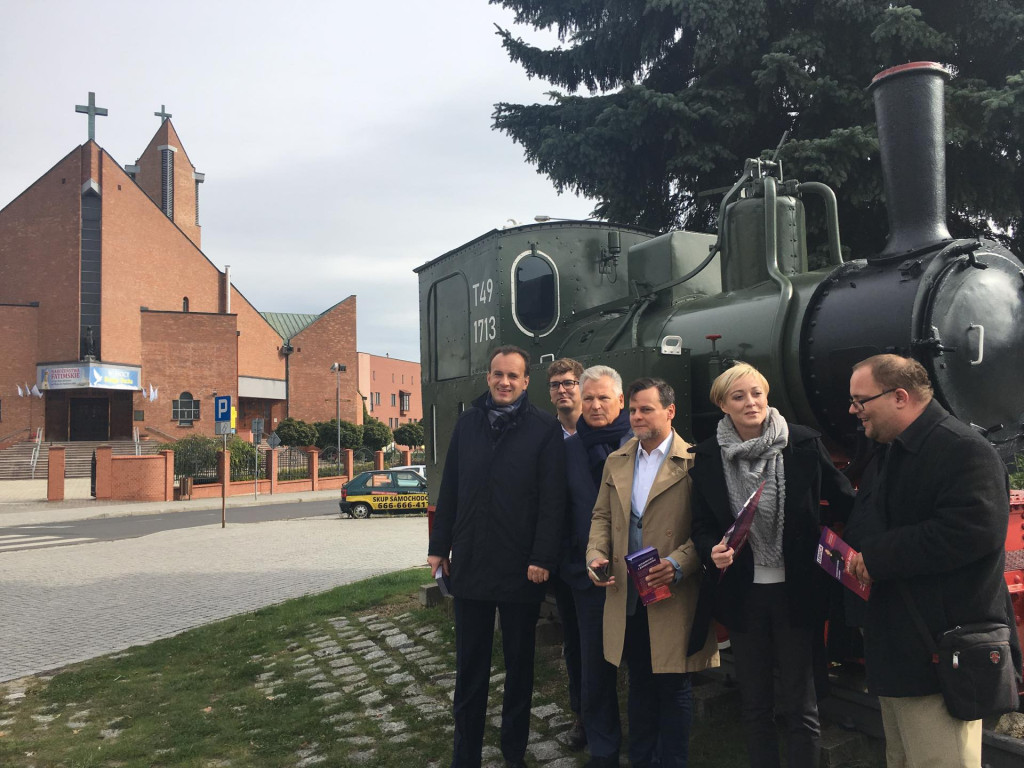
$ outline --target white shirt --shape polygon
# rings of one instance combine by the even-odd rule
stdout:
[[[631,506],[638,517],[642,517],[649,497],[650,491],[658,472],[666,457],[675,433],[671,429],[665,440],[649,453],[643,449],[642,443],[638,445],[631,496]]]

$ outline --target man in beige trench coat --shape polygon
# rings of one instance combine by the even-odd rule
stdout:
[[[689,673],[719,664],[716,643],[710,630],[702,650],[688,657],[686,652],[697,601],[701,565],[691,540],[690,482],[690,446],[670,426],[675,410],[673,389],[661,379],[641,378],[627,388],[631,426],[636,437],[608,456],[594,510],[587,555],[592,581],[607,588],[603,630],[605,659],[618,667],[624,659],[629,669],[629,755],[631,767],[644,768],[659,761],[662,768],[686,767],[692,713],[692,692]],[[670,585],[671,597],[644,607],[627,574],[625,555],[648,546],[656,547],[662,561],[652,569],[647,581],[653,586]],[[611,576],[601,582],[601,567],[608,565]]]

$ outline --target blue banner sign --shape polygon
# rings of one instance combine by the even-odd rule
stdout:
[[[141,368],[136,366],[119,366],[90,362],[42,365],[37,366],[37,385],[40,390],[93,389],[141,390]]]

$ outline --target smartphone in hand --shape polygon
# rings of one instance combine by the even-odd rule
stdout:
[[[610,563],[606,563],[600,566],[592,566],[588,565],[587,569],[596,581],[601,582],[607,582],[611,577]]]

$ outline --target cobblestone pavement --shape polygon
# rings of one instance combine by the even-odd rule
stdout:
[[[376,518],[360,521],[321,517],[226,527],[208,526],[162,532],[141,538],[7,553],[0,557],[0,681],[14,679],[166,637],[203,624],[279,602],[425,562],[427,523],[425,518]]]
[[[439,632],[436,619],[417,619],[413,613],[391,617],[376,615],[344,616],[309,624],[277,648],[251,658],[262,671],[254,675],[253,685],[265,699],[287,706],[293,698],[310,699],[317,704],[318,718],[333,734],[318,741],[305,741],[284,765],[305,768],[312,766],[424,766],[428,768],[447,766],[450,745],[443,756],[424,756],[424,749],[436,748],[438,730],[444,732],[448,745],[453,731],[451,701],[455,683],[454,656],[450,641]],[[563,706],[534,694],[528,755],[532,763],[547,768],[576,768],[586,757],[569,750],[567,733],[574,718]],[[86,703],[41,705],[28,715],[40,730],[65,727],[97,737],[101,741],[118,739],[124,724],[118,720],[98,722]],[[492,670],[488,712],[487,744],[483,751],[483,768],[502,768],[505,764],[497,745],[500,726],[501,693],[504,674]],[[30,706],[21,682],[0,686],[0,726],[13,724],[21,706]],[[209,764],[227,768],[237,765],[233,760],[218,760]],[[263,737],[258,728],[246,734],[254,741]]]

